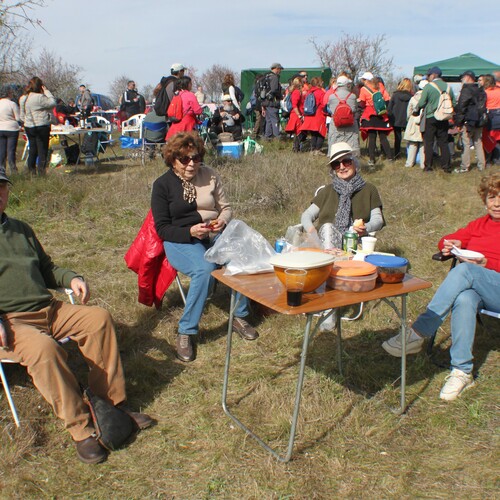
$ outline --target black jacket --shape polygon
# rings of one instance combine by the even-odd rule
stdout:
[[[477,127],[481,116],[486,110],[486,94],[483,88],[478,86],[474,83],[463,84],[457,104],[455,108],[455,112],[454,121],[457,126],[461,126],[468,125],[472,127]]]
[[[388,108],[388,113],[390,122],[392,126],[400,127],[405,129],[407,122],[407,109],[409,101],[413,95],[407,91],[395,91],[392,96],[389,103]]]

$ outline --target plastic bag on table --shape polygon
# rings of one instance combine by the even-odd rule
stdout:
[[[267,240],[259,233],[251,228],[241,220],[234,219],[227,226],[223,232],[217,239],[215,243],[205,254],[205,259],[210,262],[226,266],[225,275],[247,274],[255,274],[273,271],[273,267],[269,262],[270,258],[276,254],[274,250]]]
[[[309,233],[304,230],[302,224],[298,224],[293,226],[289,226],[286,231],[285,238],[291,247],[288,251],[298,248],[313,248],[318,249],[322,248],[321,242],[316,233]]]

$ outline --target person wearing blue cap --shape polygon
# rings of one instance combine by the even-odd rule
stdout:
[[[440,153],[440,164],[444,172],[451,173],[451,158],[448,146],[448,119],[440,120],[435,117],[435,113],[439,106],[441,94],[445,92],[448,93],[453,103],[455,99],[451,88],[441,79],[442,73],[440,68],[436,66],[429,69],[427,73],[427,78],[430,83],[423,89],[419,102],[414,110],[414,115],[418,116],[421,110],[425,108],[424,112],[425,122],[425,128],[423,132],[423,136],[425,157],[425,166],[424,171],[431,171],[432,167],[434,140],[436,139]]]

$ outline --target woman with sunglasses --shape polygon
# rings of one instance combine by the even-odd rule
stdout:
[[[340,142],[331,146],[329,160],[330,173],[333,179],[332,184],[323,187],[316,194],[309,207],[301,216],[301,222],[305,231],[314,234],[325,224],[333,224],[335,230],[334,247],[341,248],[341,236],[357,221],[353,229],[360,236],[380,230],[385,224],[382,211],[382,202],[376,187],[366,182],[357,171],[353,150],[348,143]]]
[[[204,259],[205,252],[213,243],[215,238],[232,218],[232,210],[223,190],[220,177],[214,170],[203,164],[205,151],[203,140],[194,132],[180,132],[171,138],[163,150],[164,160],[169,169],[153,183],[151,205],[157,233],[164,242],[166,258],[175,269],[191,278],[189,289],[183,314],[179,322],[176,344],[176,355],[183,362],[193,361],[196,357],[193,339],[198,332],[200,320],[212,281],[211,272],[217,267]],[[242,297],[236,310],[232,328],[245,340],[255,340],[259,334],[244,318],[249,314],[247,298]]]

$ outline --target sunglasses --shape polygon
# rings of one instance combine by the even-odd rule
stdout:
[[[190,156],[186,155],[181,157],[178,157],[177,160],[183,164],[185,166],[186,166],[192,161],[193,163],[197,163],[201,162],[202,158],[202,154],[196,154],[192,156]]]
[[[341,160],[337,160],[331,163],[330,165],[332,169],[336,170],[340,168],[341,164],[348,167],[352,166],[354,162],[352,158],[348,158]]]

